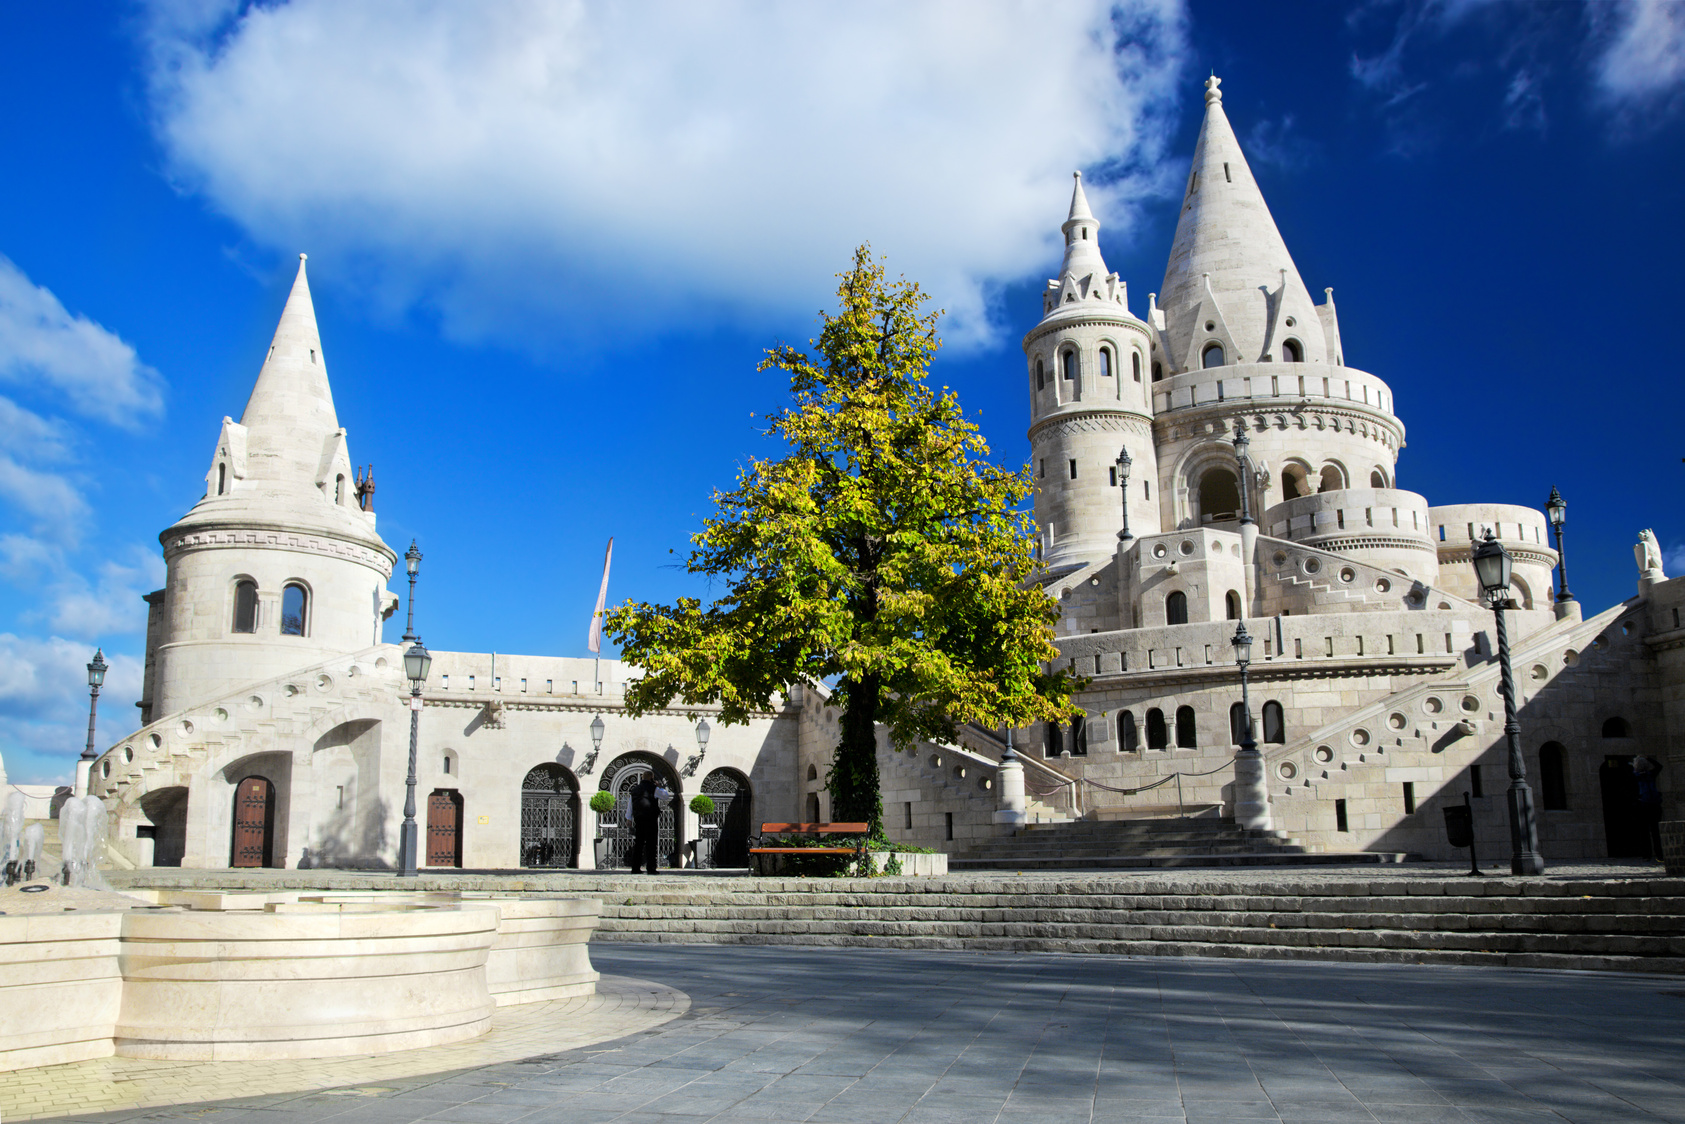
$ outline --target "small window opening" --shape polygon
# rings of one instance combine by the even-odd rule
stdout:
[[[290,584],[284,587],[281,614],[281,634],[302,637],[306,635],[307,619],[307,593],[303,586],[298,584]]]
[[[1099,352],[1100,360],[1100,377],[1105,378],[1113,378],[1112,359],[1111,349],[1102,347]]]
[[[1152,381],[1155,383],[1163,379],[1162,363],[1158,361],[1154,361],[1152,365]]]
[[[1303,353],[1301,345],[1297,340],[1289,339],[1283,342],[1282,353],[1284,362],[1299,363],[1303,361]]]
[[[1349,831],[1347,811],[1347,803],[1345,799],[1336,799],[1335,804],[1336,830],[1343,833]]]
[[[1270,700],[1265,703],[1262,712],[1262,722],[1264,741],[1270,744],[1285,744],[1285,728],[1283,708],[1278,701]]]
[[[335,490],[335,501],[336,505],[343,505],[344,501],[344,483],[345,479],[343,474],[336,475]]]
[[[1045,389],[1046,382],[1045,373],[1045,365],[1042,359],[1037,359],[1035,367],[1037,385],[1037,389],[1041,390]]]
[[[545,682],[545,693],[549,694],[553,693],[553,680],[547,679]]]
[[[1119,726],[1120,747],[1124,751],[1139,751],[1139,737],[1135,718],[1132,711],[1125,710],[1120,712],[1118,720]]]
[[[1117,471],[1115,466],[1108,468],[1109,476],[1109,486],[1116,487],[1118,483],[1117,478]]]
[[[1131,352],[1133,381],[1137,383],[1141,383],[1141,357],[1139,352]]]
[[[222,495],[226,493],[227,468],[226,464],[219,463],[218,468],[218,473],[217,494]]]
[[[237,582],[235,593],[233,633],[255,634],[258,602],[256,582],[248,580]]]
[[[1186,592],[1176,591],[1168,595],[1166,599],[1166,624],[1177,625],[1188,623],[1188,606]]]
[[[1213,342],[1202,351],[1202,367],[1207,369],[1224,366],[1224,351],[1221,344]]]
[[[309,349],[310,360],[312,364],[316,364],[316,352],[314,348]]]
[[[904,802],[904,828],[910,831],[913,827],[913,807],[912,802]]]
[[[1557,742],[1547,742],[1541,747],[1539,756],[1541,797],[1544,810],[1567,810],[1569,806],[1565,764],[1565,748]]]
[[[1372,470],[1370,484],[1371,488],[1384,489],[1387,487],[1386,479],[1379,469]],[[1395,526],[1396,524],[1396,511],[1395,513]]]
[[[1611,717],[1602,725],[1602,738],[1631,738],[1631,728],[1627,721],[1620,717]]]
[[[1178,748],[1197,748],[1195,713],[1191,706],[1182,706],[1176,710],[1176,739]]]
[[[1402,782],[1402,787],[1404,810],[1406,814],[1413,814],[1416,810],[1416,801],[1413,782]]]
[[[944,812],[945,822],[945,840],[950,841],[954,840],[954,816],[952,812]]]
[[[1476,798],[1484,796],[1482,772],[1482,766],[1473,763],[1469,768],[1470,790],[1470,796]]]
[[[1045,478],[1046,474],[1046,462],[1045,458],[1041,458],[1039,462],[1038,475],[1041,478]]]
[[[451,774],[451,761],[449,755],[445,755],[443,759],[443,764],[442,771],[446,774]]]
[[[1223,167],[1224,169],[1225,181],[1232,183],[1232,177],[1229,162],[1224,162]]]
[[[1078,478],[1077,467],[1077,462],[1074,458],[1069,461],[1069,475],[1070,479],[1074,480]]]
[[[1064,752],[1063,733],[1062,727],[1056,722],[1046,722],[1044,726],[1044,756],[1050,758],[1062,756]]]
[[[1166,749],[1168,745],[1168,734],[1167,725],[1162,710],[1155,707],[1148,710],[1146,716],[1147,749]]]
[[[1226,620],[1241,620],[1241,600],[1238,592],[1231,590],[1226,593],[1225,598]]]

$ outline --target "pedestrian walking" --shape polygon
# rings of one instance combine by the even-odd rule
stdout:
[[[654,775],[649,772],[631,790],[631,809],[634,826],[634,836],[631,869],[632,873],[656,874],[657,870],[657,841],[660,806],[659,794]]]

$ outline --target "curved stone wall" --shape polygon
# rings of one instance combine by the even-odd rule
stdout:
[[[1303,496],[1269,507],[1260,523],[1266,535],[1341,554],[1383,569],[1394,570],[1429,585],[1438,582],[1439,562],[1429,531],[1431,524],[1427,499],[1415,493],[1397,489],[1349,488]]]

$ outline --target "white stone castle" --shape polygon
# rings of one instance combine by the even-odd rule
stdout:
[[[1685,729],[1684,589],[1644,558],[1638,596],[1589,619],[1551,588],[1556,556],[1541,512],[1507,504],[1433,505],[1395,479],[1405,432],[1387,382],[1347,364],[1331,290],[1317,304],[1299,276],[1229,124],[1213,77],[1163,287],[1138,318],[1098,248],[1099,225],[1078,181],[1064,229],[1065,257],[1025,345],[1045,589],[1062,607],[1061,658],[1089,679],[1078,722],[1014,732],[1024,774],[1000,767],[1006,732],[967,728],[962,745],[881,753],[888,834],[964,856],[1026,823],[1195,816],[1265,823],[1313,851],[1398,851],[1452,858],[1439,809],[1470,792],[1482,847],[1490,857],[1507,850],[1504,718],[1491,611],[1479,601],[1471,547],[1490,531],[1515,559],[1509,627],[1525,756],[1546,860],[1637,853],[1630,761],[1641,752],[1664,762],[1663,786],[1685,769],[1675,730]],[[200,503],[162,534],[168,585],[150,596],[142,725],[95,761],[87,785],[118,809],[117,845],[137,865],[392,867],[408,766],[410,712],[400,645],[380,643],[396,553],[377,535],[370,483],[358,478],[336,415],[303,263],[241,421],[224,418]],[[686,863],[690,840],[717,836],[716,863],[741,864],[751,822],[825,819],[824,777],[838,730],[820,687],[796,692],[747,726],[722,727],[709,707],[681,707],[633,721],[620,706],[627,667],[570,658],[436,652],[419,719],[418,784],[424,867],[489,869],[624,866],[623,827],[582,807],[592,788],[623,794],[652,769],[674,793],[661,851]],[[1236,794],[1233,758],[1245,726],[1231,638],[1242,620],[1255,638],[1250,699],[1264,782]],[[699,819],[686,805],[697,790],[714,795],[719,810]]]

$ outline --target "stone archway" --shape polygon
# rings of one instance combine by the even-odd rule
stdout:
[[[735,769],[719,768],[707,774],[700,789],[714,801],[716,811],[701,817],[701,827],[715,826],[720,830],[708,864],[714,868],[748,867],[748,850],[752,819],[752,791],[748,778]]]
[[[578,783],[571,772],[559,764],[543,763],[530,770],[523,780],[521,798],[521,830],[519,864],[526,868],[572,868],[578,866],[580,809]]]
[[[267,778],[253,775],[243,778],[235,787],[230,866],[237,868],[266,868],[273,865],[275,816],[276,810],[275,787]]]
[[[654,773],[658,785],[664,785],[672,795],[662,806],[657,828],[657,853],[661,862],[670,867],[682,866],[679,853],[678,826],[683,820],[680,811],[682,798],[679,777],[670,764],[656,755],[643,752],[631,752],[616,758],[604,769],[599,785],[599,790],[611,792],[616,800],[612,824],[604,823],[604,850],[602,867],[629,869],[635,829],[631,814],[631,794],[633,787],[647,775]]]

